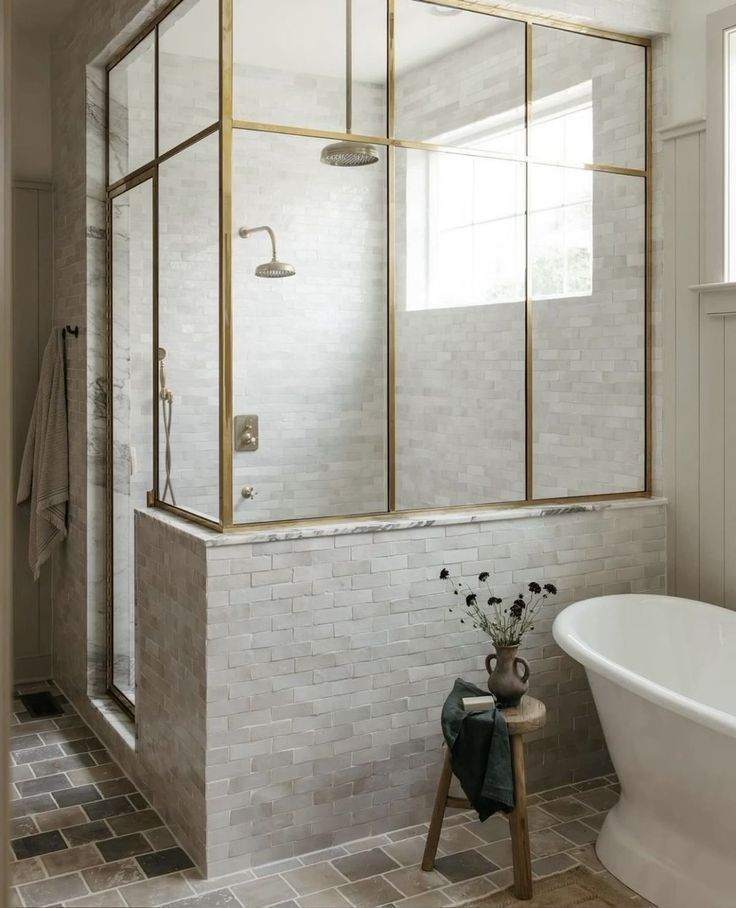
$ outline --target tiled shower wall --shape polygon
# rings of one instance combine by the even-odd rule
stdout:
[[[276,230],[280,256],[296,265],[297,277],[273,282],[254,279],[254,265],[269,258],[268,238],[234,239],[234,412],[260,417],[260,450],[234,454],[234,500],[236,520],[246,521],[382,510],[386,505],[385,310],[385,159],[376,167],[347,171],[319,166],[320,139],[237,132],[234,140],[234,226],[268,223]],[[637,489],[643,487],[643,183],[635,178],[587,175],[592,184],[593,292],[589,298],[543,300],[535,303],[535,496],[540,497]],[[428,310],[399,272],[397,342],[397,435],[398,503],[403,509],[524,498],[524,312],[518,301],[471,307],[459,299],[451,309]],[[217,516],[218,377],[215,140],[210,138],[162,167],[161,334],[174,401],[172,451],[174,487],[178,505]],[[397,91],[401,134],[429,139],[493,114],[524,109],[524,27],[511,22],[479,40],[402,76]],[[611,103],[610,79],[616,77],[617,97],[634,98],[644,85],[642,60],[635,56],[625,71],[613,66],[609,43],[537,28],[534,41],[537,99],[591,79],[597,160],[633,163],[642,155],[643,134],[620,126],[620,110]],[[295,97],[294,123],[339,121],[343,99],[343,80],[237,66],[236,93],[248,118],[269,121],[268,98]],[[181,109],[200,126],[214,107],[209,93],[190,91],[193,70],[200,85],[214,85],[215,66],[206,60],[165,55],[167,110],[181,85]],[[366,129],[382,132],[382,86],[359,85],[355,103]],[[404,216],[406,156],[398,154],[398,249],[404,250],[411,221]],[[151,94],[141,85],[131,93],[133,123],[150,114],[140,102]],[[150,403],[142,411],[132,436],[149,439]],[[490,59],[496,63],[492,110],[486,101]],[[542,167],[546,180],[561,181],[564,170]],[[239,491],[253,485],[257,497],[245,501]],[[462,104],[457,105],[459,71],[463,73]],[[144,464],[142,493],[150,481]],[[523,253],[518,281],[523,288]]]
[[[460,623],[455,600],[437,578],[442,565],[470,580],[482,569],[490,570],[497,594],[516,594],[533,578],[557,583],[560,597],[548,605],[523,651],[532,669],[531,693],[548,705],[547,726],[528,740],[527,773],[532,790],[558,785],[608,771],[608,758],[584,671],[553,644],[550,624],[561,607],[573,600],[610,593],[660,592],[664,589],[665,507],[658,502],[552,510],[527,519],[498,514],[481,520],[460,517],[444,525],[418,521],[346,526],[300,536],[297,532],[224,537],[188,528],[153,511],[137,516],[139,654],[144,666],[138,701],[153,730],[144,734],[164,734],[173,745],[159,753],[153,800],[179,832],[210,875],[283,858],[405,825],[427,821],[441,757],[440,707],[457,676],[483,685],[489,644],[478,631]],[[187,823],[170,807],[183,789],[190,793]],[[197,824],[206,812],[206,832]]]

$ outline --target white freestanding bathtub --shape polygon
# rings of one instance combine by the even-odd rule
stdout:
[[[609,596],[581,601],[565,609],[555,620],[553,633],[558,646],[585,666],[610,754],[621,783],[621,797],[604,822],[596,846],[600,861],[622,882],[662,908],[734,908],[736,904],[736,612],[681,598],[642,594]]]

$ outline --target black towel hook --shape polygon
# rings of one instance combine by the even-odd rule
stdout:
[[[69,334],[73,335],[75,338],[79,338],[79,326],[74,326],[66,325],[62,331],[62,335],[64,338]]]

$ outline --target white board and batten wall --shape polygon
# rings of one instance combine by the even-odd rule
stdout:
[[[13,276],[13,439],[12,478],[16,484],[39,377],[41,361],[52,324],[52,195],[50,184],[34,182],[15,182],[13,186],[12,241]],[[51,646],[52,642],[51,563],[43,566],[39,582],[35,582],[27,558],[30,513],[29,504],[14,508],[13,545],[13,620],[14,677],[17,682],[52,677]]]
[[[702,21],[705,40],[692,45],[698,52],[694,60],[679,60],[679,68],[702,69],[705,76],[706,118],[694,118],[662,131],[663,147],[664,250],[666,383],[665,412],[665,470],[669,508],[668,590],[673,594],[736,608],[736,283],[725,280],[725,179],[723,30],[736,25],[736,5],[707,15],[703,8]],[[675,96],[672,109],[679,109]]]

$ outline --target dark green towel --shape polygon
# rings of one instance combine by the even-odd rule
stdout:
[[[458,678],[443,707],[441,719],[444,737],[451,754],[452,771],[457,777],[466,796],[483,821],[497,811],[510,812],[514,806],[513,780],[509,738],[506,722],[501,711],[495,708],[483,712],[469,713],[464,710],[462,700],[466,697],[488,696],[488,692]]]

